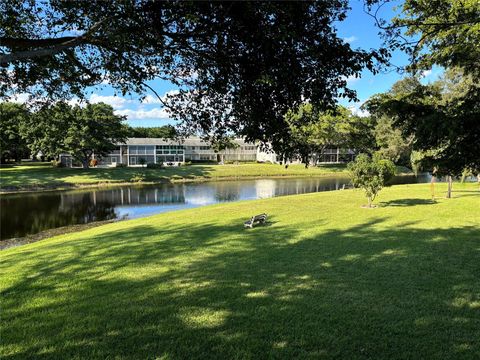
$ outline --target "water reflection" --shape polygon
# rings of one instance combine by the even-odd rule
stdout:
[[[152,186],[135,186],[83,191],[53,192],[26,194],[6,195],[0,196],[0,205],[1,209],[0,220],[1,229],[0,234],[2,240],[37,233],[44,230],[75,224],[81,224],[97,221],[126,218],[135,218],[170,211],[207,205],[222,202],[227,202],[324,191],[337,190],[350,183],[348,178],[342,177],[328,178],[274,179],[268,179],[228,182],[217,182],[182,184],[164,184]],[[397,178],[394,183],[409,183],[430,181],[428,177],[415,178],[406,176]]]

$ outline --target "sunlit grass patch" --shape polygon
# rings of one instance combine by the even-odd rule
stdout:
[[[455,184],[453,199],[440,197],[434,202],[421,201],[430,197],[429,184],[396,186],[382,190],[378,202],[386,205],[372,210],[359,207],[365,202],[363,192],[350,190],[300,195],[216,205],[158,215],[152,217],[109,224],[84,231],[60,236],[0,252],[1,359],[43,358],[103,358],[135,359],[139,358],[192,359],[268,358],[429,359],[477,359],[480,352],[480,281],[480,214],[477,210],[480,194],[475,184]],[[245,231],[242,223],[252,215],[262,212],[269,214],[270,224]],[[439,195],[447,189],[443,184],[438,184]]]

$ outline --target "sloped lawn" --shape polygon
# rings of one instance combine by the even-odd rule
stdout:
[[[362,192],[347,190],[217,205],[111,224],[78,233],[70,234],[0,252],[1,329],[0,359],[68,359],[247,359],[270,358],[369,359],[479,359],[480,355],[480,195],[477,185],[455,184],[454,199],[431,202],[429,184],[395,186],[381,192],[376,210],[359,208],[365,201]],[[245,230],[242,224],[249,216],[266,211],[270,216],[268,225]]]

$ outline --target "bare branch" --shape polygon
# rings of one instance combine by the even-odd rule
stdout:
[[[167,104],[159,95],[153,88],[144,82],[141,84],[146,87],[153,92],[162,105],[168,109],[173,110],[173,107]]]
[[[105,22],[111,18],[106,18],[96,23],[88,30],[83,34],[77,37],[73,37],[59,38],[59,41],[64,40],[64,41],[47,48],[22,51],[3,55],[0,55],[0,65],[7,65],[15,61],[33,58],[53,55],[63,51],[63,50],[80,45],[87,42],[93,33]],[[33,42],[41,42],[43,39],[29,39]],[[44,39],[46,44],[47,42],[53,43],[53,39]],[[4,41],[9,39],[1,39]],[[26,45],[26,41],[24,38],[24,42]]]
[[[39,39],[19,38],[4,37],[0,37],[0,46],[3,46],[13,48],[25,48],[38,47],[47,46],[45,47],[52,46],[62,44],[69,41],[75,40],[78,37],[71,36],[66,37],[54,38]]]

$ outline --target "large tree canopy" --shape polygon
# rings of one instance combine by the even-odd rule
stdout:
[[[124,117],[115,115],[112,106],[103,103],[89,104],[84,107],[77,106],[73,107],[64,102],[59,102],[51,106],[46,106],[36,112],[20,125],[20,134],[26,141],[33,155],[39,152],[46,156],[57,158],[60,153],[64,152],[70,154],[87,169],[92,155],[101,157],[116,149],[119,143],[125,142],[130,130],[124,123]]]
[[[410,70],[430,69],[435,64],[446,68],[457,67],[463,68],[469,73],[476,73],[476,76],[480,76],[480,21],[480,4],[478,0],[404,0],[399,7],[398,15],[391,20],[382,19],[382,7],[391,0],[366,0],[369,9],[386,38],[390,50],[400,49],[406,52],[410,57]]]
[[[473,83],[473,78],[456,69],[448,70],[442,79],[432,84],[424,85],[413,79],[405,79],[396,84],[390,92],[372,97],[366,105],[370,112],[392,118],[395,124],[403,133],[404,137],[413,139],[413,149],[423,153],[422,162],[431,169],[437,168],[439,174],[454,175],[459,175],[466,169],[476,172],[480,171],[480,86]]]
[[[374,98],[370,105],[383,103],[382,108],[395,118],[395,124],[407,136],[414,135],[414,149],[419,150],[423,153],[423,161],[450,175],[460,174],[464,168],[480,172],[480,45],[480,4],[478,0],[404,0],[400,8],[399,15],[390,21],[381,20],[381,7],[389,0],[367,0],[371,10],[376,6],[376,10],[372,11],[377,20],[377,25],[384,30],[389,50],[402,49],[410,56],[410,63],[407,69],[414,73],[432,68],[435,64],[446,69],[446,78],[434,85],[423,85],[411,78],[401,84],[402,89]]]
[[[369,118],[363,118],[352,114],[350,110],[342,106],[338,106],[333,110],[323,112],[319,112],[309,103],[304,103],[298,107],[295,111],[291,110],[287,112],[285,119],[290,131],[290,136],[289,141],[284,142],[278,154],[286,160],[296,158],[300,158],[307,168],[310,162],[316,164],[323,151],[328,147],[339,147],[353,149],[362,152],[371,151],[374,146],[374,141],[372,133],[373,125]]]
[[[231,132],[246,136],[247,140],[271,141],[275,147],[288,133],[284,118],[286,111],[307,100],[322,109],[332,108],[340,95],[354,100],[356,94],[347,87],[346,77],[357,75],[365,67],[372,69],[377,53],[354,50],[338,36],[334,23],[345,18],[348,7],[348,0],[308,2],[246,2],[118,1],[93,0],[85,1],[45,1],[25,0],[0,2],[0,74],[1,78],[0,95],[6,96],[10,91],[46,94],[52,98],[63,98],[71,95],[82,96],[86,87],[108,81],[122,93],[134,92],[143,93],[148,87],[147,82],[156,77],[171,81],[181,89],[180,94],[167,98],[166,105],[174,117],[182,121],[187,132],[201,132],[216,138]]]
[[[19,161],[23,158],[28,157],[29,153],[25,140],[20,135],[20,125],[30,118],[30,114],[26,106],[18,104],[5,102],[0,102],[0,162],[3,163],[8,159],[14,159],[15,161]]]
[[[161,138],[168,139],[175,138],[177,134],[175,128],[171,125],[164,125],[166,126],[154,127],[129,127],[128,132],[128,137],[147,138]]]

